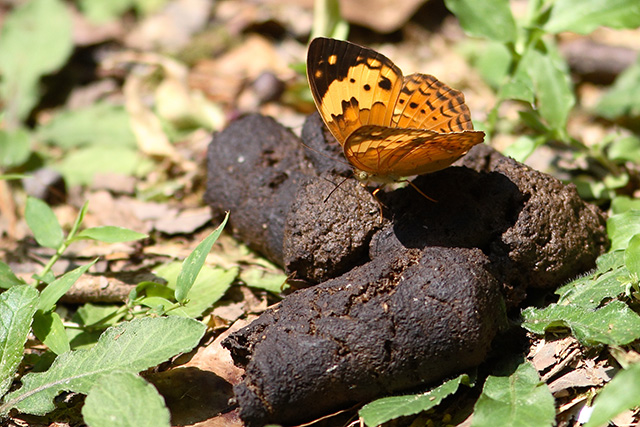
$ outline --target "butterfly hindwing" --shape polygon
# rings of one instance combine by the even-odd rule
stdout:
[[[403,81],[402,72],[388,58],[370,49],[346,42],[324,38],[316,38],[310,43],[307,61],[307,74],[314,100],[323,119],[334,136],[342,145],[353,131],[364,125],[371,124],[392,126],[393,108],[400,92]]]
[[[368,125],[360,128],[352,133],[345,143],[344,150],[345,156],[354,167],[369,174],[371,179],[383,182],[395,181],[403,177],[428,173],[443,169],[465,154],[473,146],[483,141],[484,133],[480,131],[467,131],[443,134],[431,130],[403,128],[391,128],[382,126]]]
[[[395,107],[393,122],[396,127],[407,128],[415,128],[433,130],[440,133],[459,132],[473,129],[469,110],[465,103],[464,96],[460,91],[451,88],[438,80],[434,76],[422,74],[412,74],[404,78],[403,86]]]

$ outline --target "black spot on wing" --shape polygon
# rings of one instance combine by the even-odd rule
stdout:
[[[381,89],[386,90],[391,90],[392,86],[391,82],[387,77],[381,76],[380,81],[379,79],[378,85]]]

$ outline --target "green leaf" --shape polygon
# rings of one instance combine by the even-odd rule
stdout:
[[[534,137],[526,135],[521,135],[523,136],[518,137],[515,142],[502,151],[504,155],[511,157],[516,160],[520,162],[524,162],[535,150],[538,146],[542,145],[545,141],[545,137]]]
[[[624,250],[617,250],[615,251],[611,251],[600,256],[596,259],[597,271],[599,273],[604,273],[610,270],[617,269],[624,266]]]
[[[96,258],[91,262],[66,273],[46,286],[46,287],[41,293],[38,309],[44,312],[51,310],[57,302],[70,288],[78,279],[83,274],[99,260]]]
[[[615,215],[620,214],[633,209],[640,211],[640,199],[632,199],[627,196],[616,196],[611,202],[611,212]]]
[[[583,427],[594,427],[607,425],[609,421],[619,414],[627,410],[640,406],[640,363],[636,363],[626,369],[619,371],[616,375],[601,391],[595,399],[595,403],[593,407],[593,411],[589,420]]]
[[[508,74],[510,66],[513,60],[510,50],[501,42],[490,41],[480,45],[477,43],[472,44],[471,49],[474,49],[469,53],[473,58],[474,66],[481,74],[484,80],[495,89],[499,88],[505,80]]]
[[[38,100],[38,86],[40,77],[59,69],[67,60],[73,50],[71,16],[64,2],[60,0],[33,0],[20,3],[4,20],[0,34],[0,74],[3,78],[0,82],[0,96],[5,102],[6,119],[14,124],[26,117]]]
[[[627,268],[630,273],[635,275],[640,278],[640,233],[632,237],[625,251],[625,257],[624,255],[625,263]]]
[[[618,215],[611,216],[607,221],[607,233],[611,242],[611,251],[621,249],[625,249],[633,236],[640,233],[640,210],[630,210]]]
[[[427,392],[413,395],[387,397],[377,400],[366,405],[359,411],[359,415],[363,422],[368,426],[377,426],[394,419],[405,416],[413,415],[432,408],[440,404],[443,399],[456,392],[461,384],[470,385],[470,379],[468,375],[463,374],[440,385]]]
[[[155,427],[170,426],[170,415],[163,398],[152,385],[139,376],[129,372],[114,372],[114,373],[100,377],[88,393],[82,411],[84,421],[92,427],[110,427],[114,426],[123,427]]]
[[[0,260],[0,288],[8,289],[14,286],[25,284],[25,281],[19,278],[13,273],[8,265]]]
[[[556,33],[567,31],[583,34],[587,34],[602,26],[618,29],[630,29],[640,27],[640,3],[635,0],[556,0],[553,4],[550,18],[544,27],[547,32]]]
[[[213,245],[221,233],[229,217],[228,211],[222,223],[200,243],[184,261],[179,275],[177,279],[175,295],[177,301],[184,302],[200,271]]]
[[[625,283],[629,278],[629,271],[625,268],[618,268],[588,277],[578,279],[558,289],[555,293],[560,295],[557,305],[566,305],[570,304],[581,307],[586,310],[593,310],[600,306],[604,300],[615,298],[625,293]]]
[[[248,286],[266,290],[277,295],[281,294],[283,290],[288,288],[287,280],[287,276],[281,272],[274,266],[262,260],[262,262],[268,266],[255,265],[255,264],[243,269],[240,273],[240,279]]]
[[[73,316],[72,320],[80,325],[82,329],[67,329],[66,332],[72,349],[86,349],[92,347],[98,340],[103,330],[110,326],[113,326],[125,316],[126,312],[121,306],[115,304],[111,305],[87,303],[80,307]]]
[[[70,343],[60,316],[54,312],[47,312],[37,311],[35,315],[32,328],[35,336],[57,355],[65,353],[70,350]]]
[[[28,197],[25,210],[25,218],[29,227],[33,233],[35,238],[40,246],[58,249],[63,242],[63,231],[55,215],[49,206],[42,200],[32,197]]]
[[[620,301],[612,301],[605,306],[596,310],[589,310],[581,306],[553,304],[543,309],[528,308],[523,311],[523,317],[526,321],[521,325],[528,330],[537,334],[542,334],[549,328],[570,328],[574,336],[584,345],[593,346],[601,344],[614,345],[625,345],[640,338],[640,317],[624,303]]]
[[[26,340],[29,333],[38,298],[38,292],[33,287],[26,285],[18,285],[0,294],[0,396],[4,395],[9,389],[16,371],[22,359]]]
[[[499,88],[499,99],[509,99],[522,101],[530,104],[534,104],[535,98],[533,83],[530,78],[523,78],[523,76],[518,74],[509,80]]]
[[[157,296],[150,296],[148,297],[144,297],[137,301],[138,304],[145,306],[158,311],[159,314],[163,314],[170,308],[175,305],[175,303],[165,298]],[[187,317],[186,315],[182,317]]]
[[[564,64],[559,64],[560,59],[554,58],[549,54],[543,54],[536,50],[530,49],[523,62],[533,83],[537,103],[537,108],[541,116],[552,129],[562,135],[566,132],[566,126],[569,112],[575,104],[575,97],[567,68]]]
[[[522,363],[510,377],[489,376],[484,384],[483,391],[475,406],[471,423],[472,427],[506,426],[510,427],[549,426],[554,425],[555,415],[554,399],[546,385],[540,381],[538,374],[534,367],[528,363]]]
[[[224,295],[238,275],[238,268],[232,268],[227,270],[220,268],[211,268],[207,266],[203,266],[194,283],[189,293],[189,300],[182,308],[181,313],[194,318],[199,317]],[[154,273],[168,281],[168,288],[175,288],[180,269],[180,263],[174,262],[155,268]],[[173,314],[174,310],[167,314]]]
[[[54,409],[53,398],[63,390],[87,394],[99,377],[118,371],[136,373],[154,366],[179,353],[189,351],[198,344],[206,329],[205,325],[191,319],[175,317],[168,318],[142,318],[119,324],[106,330],[96,345],[88,350],[77,350],[64,353],[57,358],[48,371],[39,373],[29,373],[22,378],[23,387],[8,394],[0,408],[0,414],[6,414],[12,407],[24,413],[42,415]]]
[[[52,143],[60,147],[68,149],[85,145],[100,146],[107,148],[115,147],[135,149],[137,145],[130,123],[130,116],[122,106],[116,106],[102,101],[80,110],[64,110],[55,116],[47,123],[38,127],[37,134],[38,138],[44,141]]]
[[[640,60],[639,60],[622,72],[616,79],[614,83],[606,93],[602,97],[596,107],[596,111],[603,117],[610,119],[614,119],[623,116],[636,116],[640,115]]]
[[[31,141],[29,133],[24,128],[19,128],[12,131],[0,129],[0,168],[10,168],[19,166],[25,163],[31,154]]]
[[[612,142],[607,149],[607,157],[611,160],[621,162],[628,161],[638,163],[640,163],[640,138],[633,136],[625,136],[627,137],[622,137]],[[640,84],[640,78],[637,83]],[[638,200],[638,204],[640,204],[640,200]],[[640,114],[640,107],[638,111]]]
[[[95,175],[99,173],[117,173],[125,175],[133,175],[141,165],[142,159],[139,155],[136,149],[120,146],[109,147],[105,146],[88,146],[73,152],[64,157],[55,167],[62,173],[66,181],[69,186],[82,185],[88,185],[92,183]]]
[[[515,21],[511,12],[508,0],[486,0],[482,1],[472,0],[445,0],[446,7],[458,18],[463,29],[468,34],[479,37],[485,37],[495,41],[508,42],[515,42],[517,36]]]
[[[116,243],[133,241],[143,239],[148,237],[148,235],[131,230],[123,227],[111,226],[100,226],[85,229],[78,233],[72,240],[73,241],[86,239],[95,240],[108,243]]]

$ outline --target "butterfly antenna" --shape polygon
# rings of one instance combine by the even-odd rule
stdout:
[[[325,180],[335,185],[335,186],[327,196],[324,200],[323,203],[326,203],[335,191],[340,188],[340,186],[350,178],[351,177],[347,177],[345,178],[338,184],[337,185],[328,179],[323,177]]]
[[[428,196],[422,191],[411,181],[407,180],[402,180],[405,182],[406,182],[412,187],[421,195],[428,200],[433,202],[435,203],[439,202],[438,201]]]

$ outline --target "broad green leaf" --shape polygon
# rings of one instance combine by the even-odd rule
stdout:
[[[419,413],[432,408],[440,404],[443,399],[456,392],[461,384],[470,385],[469,375],[463,374],[442,384],[427,392],[413,395],[397,396],[388,397],[377,400],[366,405],[359,411],[359,415],[362,421],[368,426],[377,426],[394,419]]]
[[[19,166],[25,163],[31,154],[31,139],[29,134],[24,128],[18,128],[17,130],[11,131],[0,129],[0,168],[9,168]]]
[[[512,14],[508,0],[486,0],[482,1],[470,0],[445,0],[446,7],[455,14],[465,32],[473,36],[484,37],[497,41],[506,42],[515,42],[517,35],[515,21]]]
[[[616,375],[602,390],[597,396],[593,407],[593,411],[589,420],[583,427],[596,427],[605,425],[617,415],[627,410],[640,406],[640,363],[636,363],[626,369],[619,371]]]
[[[11,270],[9,266],[5,262],[0,261],[0,288],[7,289],[16,286],[21,285],[25,283],[22,279],[18,278]]]
[[[184,302],[200,271],[213,245],[221,233],[229,217],[228,211],[221,224],[201,242],[183,262],[181,271],[177,278],[175,296],[177,301]]]
[[[47,346],[52,351],[58,355],[68,352],[70,349],[70,343],[60,316],[55,312],[47,312],[37,311],[35,315],[32,328],[35,336]]]
[[[114,325],[125,313],[125,311],[121,310],[121,306],[115,304],[111,305],[86,303],[77,310],[72,319],[72,320],[81,325],[84,326],[105,325],[110,326]]]
[[[607,156],[610,160],[623,162],[628,161],[636,163],[640,163],[640,138],[633,136],[626,136],[618,139],[612,142],[607,148]],[[640,84],[640,78],[637,83]],[[636,201],[640,204],[640,200]],[[640,107],[638,111],[640,114]]]
[[[85,239],[95,240],[108,243],[116,243],[133,241],[142,239],[148,237],[148,235],[131,230],[123,227],[111,226],[100,226],[85,229],[80,232],[74,237],[73,241]]]
[[[640,210],[630,210],[618,215],[611,216],[607,221],[607,232],[608,236],[611,241],[611,251],[622,249],[626,249],[627,246],[632,237],[640,233]]]
[[[38,100],[38,87],[40,77],[59,69],[67,60],[73,50],[71,16],[64,2],[60,0],[32,0],[26,2],[22,2],[4,19],[0,34],[0,84],[0,98],[5,100],[4,106],[7,113],[6,119],[11,123],[25,118]]]
[[[135,137],[131,128],[129,115],[123,107],[101,102],[80,110],[64,110],[52,118],[52,120],[43,125],[38,127],[37,134],[38,138],[64,148],[72,148],[90,144],[94,146],[99,145],[107,148],[116,147],[123,147],[134,149],[138,146]]]
[[[141,164],[142,160],[136,149],[122,146],[106,147],[108,146],[88,146],[77,150],[69,154],[55,166],[63,175],[66,181],[69,186],[80,185],[88,185],[92,183],[95,175],[98,173],[119,173],[125,175],[133,175]]]
[[[556,0],[553,4],[551,15],[544,28],[548,32],[556,33],[569,31],[581,34],[587,34],[602,26],[618,29],[628,28],[628,29],[640,27],[640,3],[636,0]]]
[[[92,266],[97,262],[97,258],[89,263],[66,273],[46,286],[41,293],[38,309],[43,312],[51,310],[57,302],[70,288],[78,279],[83,274]]]
[[[502,85],[506,78],[513,59],[510,50],[501,42],[490,41],[482,44],[477,43],[471,43],[469,56],[472,56],[475,68],[479,71],[486,82],[496,89]]]
[[[26,285],[18,285],[0,294],[0,396],[4,395],[8,390],[12,382],[15,373],[23,357],[24,347],[36,309],[38,297],[38,292],[33,287]]]
[[[50,248],[57,249],[63,243],[63,231],[55,215],[49,206],[44,201],[30,196],[27,200],[25,211],[25,218],[29,227],[33,233],[35,238],[39,245]]]
[[[624,266],[624,250],[618,250],[614,251],[611,251],[602,255],[596,260],[597,272],[600,273],[604,273],[610,270],[616,269],[620,268]]]
[[[288,288],[290,286],[286,283],[287,279],[287,275],[277,270],[274,266],[265,268],[259,265],[253,265],[241,270],[239,278],[248,286],[266,290],[276,295],[281,294],[283,290]]]
[[[640,278],[640,233],[632,237],[625,251],[625,261],[626,267],[630,273],[635,274],[635,277]]]
[[[602,97],[596,107],[596,111],[603,117],[610,119],[614,119],[623,116],[636,116],[640,115],[640,60],[639,60],[622,72],[616,79],[614,83],[606,93]]]
[[[620,301],[612,301],[604,307],[594,310],[590,310],[580,306],[572,305],[563,305],[553,304],[543,309],[528,308],[523,311],[524,322],[522,326],[528,330],[537,334],[544,334],[545,330],[553,328],[570,328],[574,336],[584,345],[592,346],[601,344],[614,345],[625,345],[640,338],[640,317],[624,303]]]
[[[627,196],[616,196],[611,202],[611,213],[614,215],[620,214],[633,209],[640,211],[640,199],[632,199]]]
[[[629,281],[629,271],[625,268],[616,268],[616,269],[592,276],[578,279],[558,289],[555,293],[560,295],[557,305],[565,305],[570,304],[581,307],[584,309],[597,309],[605,299],[615,298],[625,293],[625,281]]]
[[[200,316],[224,295],[238,275],[238,268],[232,268],[227,270],[220,268],[211,268],[207,266],[203,266],[195,281],[193,286],[189,292],[189,300],[182,308],[182,313],[195,318]],[[154,272],[159,276],[167,280],[169,288],[175,288],[178,275],[180,271],[180,263],[174,262],[156,268]],[[173,310],[167,314],[173,314]]]
[[[509,427],[550,426],[554,424],[555,416],[554,399],[547,386],[540,381],[538,374],[534,367],[528,363],[522,363],[510,377],[489,376],[484,384],[483,391],[475,406],[471,426],[476,427],[502,426]]]
[[[175,317],[168,318],[142,318],[119,324],[106,330],[96,345],[88,350],[77,350],[64,353],[57,358],[47,372],[29,373],[22,378],[23,387],[8,394],[0,408],[0,414],[6,414],[12,407],[24,413],[43,415],[54,409],[53,398],[63,390],[87,394],[99,377],[118,371],[136,373],[165,361],[176,354],[188,351],[198,344],[206,329],[205,325],[191,319]]]
[[[541,116],[551,128],[562,135],[565,131],[569,112],[576,102],[567,68],[560,65],[558,59],[554,59],[550,54],[544,54],[536,50],[530,49],[526,57],[526,61],[522,59],[533,84],[537,101],[537,108]]]
[[[522,101],[533,105],[535,101],[535,95],[532,81],[528,77],[524,78],[521,74],[517,74],[501,86],[499,92],[499,99],[509,99]]]
[[[72,349],[89,348],[96,344],[103,330],[110,326],[112,326],[122,319],[127,312],[118,305],[111,305],[86,303],[76,311],[72,318],[73,321],[80,325],[81,329],[69,328],[65,330]]]
[[[545,139],[541,137],[534,137],[526,135],[521,135],[523,136],[518,137],[515,142],[502,151],[504,155],[511,157],[519,162],[523,162],[534,152],[536,148],[544,143]]]
[[[82,411],[84,420],[90,427],[155,427],[170,426],[170,415],[163,398],[157,391],[154,386],[135,374],[128,372],[115,372],[100,377],[88,393]]]

